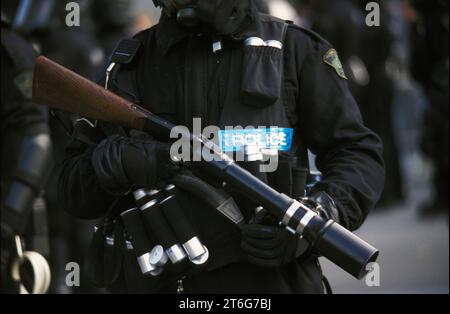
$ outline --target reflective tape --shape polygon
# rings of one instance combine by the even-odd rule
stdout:
[[[283,44],[279,41],[275,40],[269,40],[265,41],[261,38],[257,37],[249,37],[251,38],[247,38],[244,42],[244,46],[261,47],[271,47],[276,48],[281,50],[283,48]]]

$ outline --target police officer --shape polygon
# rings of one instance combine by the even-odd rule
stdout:
[[[317,166],[324,174],[323,180],[308,191],[307,203],[325,216],[332,218],[351,230],[358,230],[382,192],[384,176],[381,141],[377,136],[363,125],[358,108],[347,86],[347,77],[336,52],[329,43],[314,33],[258,12],[251,1],[185,1],[154,1],[164,9],[159,24],[136,35],[134,39],[141,50],[124,48],[118,55],[132,55],[111,74],[114,78],[109,80],[108,87],[123,96],[132,99],[153,112],[177,124],[192,127],[194,117],[202,118],[203,125],[228,126],[272,126],[295,129],[290,150],[279,153],[280,168],[266,180],[274,187],[294,197],[305,196],[293,192],[296,184],[293,173],[307,167],[307,148],[317,154]],[[202,199],[185,193],[180,196],[187,215],[210,252],[209,263],[201,271],[163,279],[154,291],[174,293],[178,290],[193,293],[323,293],[322,274],[316,256],[299,250],[301,241],[274,223],[268,223],[269,217],[255,219],[255,213],[245,205],[245,196],[235,196],[248,222],[240,231],[207,207]],[[70,144],[60,178],[60,196],[68,211],[79,218],[90,219],[114,212],[114,205],[122,210],[136,206],[128,191],[139,187],[154,188],[160,181],[169,179],[177,170],[167,151],[167,145],[152,138],[97,121],[82,120],[77,126],[79,136]],[[139,291],[135,278],[116,283],[126,284],[128,291]]]
[[[1,32],[1,103],[0,107],[1,115],[1,199],[1,288],[3,293],[13,293],[24,292],[19,286],[17,278],[12,279],[12,264],[19,259],[21,241],[14,242],[17,235],[26,242],[26,249],[39,245],[41,251],[48,251],[48,245],[45,238],[36,237],[36,225],[47,226],[44,208],[37,205],[36,200],[42,190],[51,162],[51,144],[47,122],[47,115],[45,109],[31,102],[32,74],[36,52],[24,39],[10,29],[5,16],[2,13]],[[43,258],[34,253],[27,253],[25,258],[31,258],[30,262],[45,272],[46,280],[42,287],[48,288],[49,281],[48,266]],[[28,281],[24,286],[30,293],[34,290],[32,282]],[[28,273],[30,269],[23,267],[23,273]]]

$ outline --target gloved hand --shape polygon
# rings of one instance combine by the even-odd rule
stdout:
[[[340,224],[340,218],[338,209],[335,202],[329,194],[323,191],[319,191],[314,193],[313,193],[308,197],[300,200],[303,204],[309,208],[314,211],[323,218],[328,220],[332,220]]]
[[[256,215],[250,224],[244,226],[242,230],[242,238],[241,247],[248,255],[248,261],[253,264],[264,267],[278,267],[289,263],[304,252],[299,245],[299,240],[298,236],[292,234],[286,230],[284,226],[279,226],[275,218],[264,211]],[[319,191],[314,193],[309,197],[300,200],[303,204],[325,219],[331,219],[339,223],[339,213],[336,204],[330,195],[323,191]]]
[[[92,164],[99,181],[104,189],[113,194],[121,195],[134,187],[139,188],[151,188],[155,187],[158,181],[167,179],[174,175],[179,169],[178,165],[170,159],[170,144],[158,142],[148,137],[130,138],[118,135],[113,135],[102,141],[94,150],[91,159]]]
[[[257,266],[269,268],[275,268],[290,263],[296,258],[298,238],[299,237],[287,231],[284,227],[277,224],[268,225],[266,221],[271,219],[266,217],[246,225],[242,229],[242,238],[241,247],[248,257],[249,262]]]

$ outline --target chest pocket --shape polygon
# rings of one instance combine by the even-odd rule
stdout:
[[[221,118],[221,126],[233,126],[276,127],[289,128],[290,124],[287,118],[283,97],[283,61],[284,57],[283,44],[289,23],[266,15],[260,15],[256,31],[243,41],[243,45],[235,55],[241,57],[233,59],[233,67],[240,70],[232,73],[233,81],[240,83],[231,84],[235,89],[229,91],[232,95],[228,95]]]
[[[266,67],[261,63],[267,58],[265,47],[260,50],[251,52],[252,56],[244,56],[243,50],[234,52],[231,61],[229,82],[224,106],[221,113],[219,126],[222,130],[227,127],[235,127],[240,126],[244,128],[251,126],[268,128],[273,127],[288,128],[292,127],[287,117],[283,96],[283,82],[281,68],[276,70],[277,74],[273,73],[275,69]],[[253,58],[257,58],[252,61],[260,64],[256,67],[252,67],[248,65],[242,67],[242,62],[245,62],[246,58]],[[273,54],[275,50],[268,53]]]
[[[274,46],[267,46],[267,43],[271,44],[270,41],[265,42],[256,38],[250,38],[245,41],[242,79],[241,102],[246,105],[258,108],[264,108],[272,105],[278,101],[281,96],[282,64],[282,50]],[[281,46],[281,42],[277,42]]]
[[[283,59],[283,45],[288,26],[288,22],[263,15],[260,15],[259,32],[248,38],[244,41],[244,55],[242,69],[241,100],[243,104],[259,108],[264,108],[272,105],[279,101],[282,95]]]

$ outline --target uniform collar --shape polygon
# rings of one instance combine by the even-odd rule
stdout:
[[[187,30],[182,28],[174,19],[168,17],[163,13],[161,16],[158,26],[156,34],[157,45],[163,55],[166,55],[171,48],[191,34]]]

